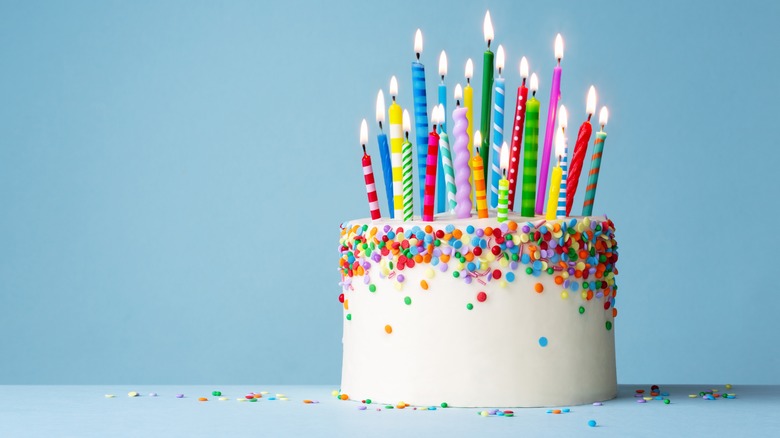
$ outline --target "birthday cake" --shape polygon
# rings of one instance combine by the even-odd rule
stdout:
[[[581,126],[571,155],[567,143],[568,112],[559,102],[563,45],[561,35],[556,36],[554,70],[543,149],[539,147],[539,102],[535,97],[539,78],[531,74],[529,99],[527,59],[520,60],[521,79],[508,144],[503,142],[505,78],[501,75],[505,54],[501,45],[496,52],[498,77],[493,79],[492,26],[488,12],[484,24],[485,42],[481,131],[473,131],[473,89],[456,86],[451,149],[446,128],[446,56],[440,56],[439,103],[434,105],[429,126],[424,67],[421,63],[422,38],[419,29],[415,37],[416,60],[412,65],[416,149],[409,140],[411,117],[398,103],[398,82],[391,78],[390,142],[382,131],[385,107],[381,89],[377,98],[378,143],[389,217],[382,216],[372,160],[366,148],[368,136],[366,119],[361,123],[362,167],[371,217],[342,223],[339,247],[343,313],[343,354],[341,399],[430,406],[487,407],[529,407],[583,404],[610,399],[617,394],[614,329],[618,250],[612,220],[592,213],[606,133],[607,109],[602,107],[591,159],[581,217],[571,213],[592,132],[590,120],[596,109],[595,88],[588,90],[585,121]],[[413,185],[418,185],[421,216],[414,216]],[[472,62],[466,62],[466,78],[472,78]],[[493,115],[492,144],[490,137],[491,107]]]

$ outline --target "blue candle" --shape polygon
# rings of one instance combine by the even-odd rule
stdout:
[[[414,107],[415,127],[419,186],[421,213],[423,213],[423,203],[425,187],[425,182],[428,140],[428,123],[425,72],[424,65],[419,61],[422,50],[422,37],[420,29],[418,29],[415,36],[415,42],[414,47],[416,54],[416,60],[412,62],[413,97]]]
[[[444,81],[447,71],[447,60],[446,53],[442,50],[439,60],[439,74],[442,80],[438,87],[438,103],[443,107],[442,120],[439,126],[439,131],[446,139],[446,112],[447,88]],[[437,183],[436,206],[436,212],[441,213],[448,210],[447,203],[447,190],[445,190],[446,185],[445,174],[443,163],[443,154],[439,154],[439,159],[437,171]]]
[[[502,178],[500,160],[503,141],[504,114],[505,98],[505,79],[501,76],[504,65],[505,57],[503,46],[499,44],[496,57],[496,64],[498,72],[498,76],[494,81],[494,89],[495,93],[493,113],[493,135],[490,180],[490,191],[489,204],[491,208],[497,208],[498,204],[499,186],[499,182]]]
[[[390,217],[392,219],[394,218],[393,197],[392,174],[392,166],[390,156],[389,145],[387,136],[382,130],[383,123],[385,119],[385,102],[382,90],[380,89],[377,96],[376,109],[376,117],[379,127],[379,131],[377,138],[379,149],[382,169],[383,179],[385,186]]]

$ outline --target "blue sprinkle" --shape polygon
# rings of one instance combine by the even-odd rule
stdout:
[[[474,232],[474,227],[472,225],[468,225],[466,228],[466,232],[469,234],[473,234]]]
[[[451,224],[446,226],[445,230],[447,233],[451,233],[455,230],[455,226]]]
[[[475,271],[476,269],[476,264],[473,262],[469,262],[467,265],[467,270],[470,271]]]
[[[539,232],[543,235],[547,233],[547,227],[544,225],[543,225],[539,228]]]
[[[548,345],[548,341],[546,337],[540,337],[538,342],[541,347],[545,347]]]
[[[520,259],[521,263],[526,264],[530,263],[530,256],[527,254],[523,254]]]
[[[515,274],[511,272],[507,272],[505,277],[508,283],[509,282],[513,282],[515,279]]]

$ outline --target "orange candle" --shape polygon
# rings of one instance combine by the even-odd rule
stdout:
[[[476,193],[476,205],[478,218],[487,218],[488,214],[486,194],[486,186],[484,176],[484,165],[483,160],[479,153],[479,148],[481,144],[481,135],[479,131],[475,131],[474,136],[474,144],[476,148],[476,152],[472,159],[472,170]]]

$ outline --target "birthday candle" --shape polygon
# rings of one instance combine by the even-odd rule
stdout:
[[[566,216],[567,183],[568,175],[568,149],[566,135],[566,130],[568,118],[565,106],[561,105],[558,114],[558,125],[559,131],[558,135],[562,136],[563,148],[563,152],[560,164],[562,171],[560,186],[558,197],[558,205],[556,213],[558,217]]]
[[[522,57],[520,63],[520,73],[522,80],[522,85],[518,87],[514,122],[511,134],[511,149],[508,173],[509,193],[508,207],[510,211],[514,211],[520,156],[522,134],[526,110],[526,105],[528,90],[525,85],[528,74],[528,63],[526,58]],[[534,161],[534,175],[535,177],[536,165]]]
[[[558,129],[558,135],[556,135],[556,155],[559,157],[557,166],[553,169],[551,182],[549,190],[546,218],[548,220],[552,220],[556,219],[558,192],[559,194],[562,176],[561,159],[564,152],[563,137],[562,132]]]
[[[446,114],[447,88],[444,82],[444,79],[447,73],[447,59],[445,51],[442,51],[439,59],[439,74],[441,77],[441,82],[438,87],[438,104],[443,107],[442,112],[443,117],[439,125],[439,129],[440,137],[444,136],[446,139]],[[447,190],[445,190],[446,183],[446,171],[444,168],[444,155],[440,153],[437,171],[437,186],[440,188],[437,191],[437,206],[436,211],[440,213],[452,208],[447,206]]]
[[[463,90],[463,96],[464,106],[466,109],[466,114],[468,122],[468,142],[469,164],[471,161],[471,156],[474,145],[472,135],[474,131],[473,99],[473,89],[470,84],[470,81],[473,76],[473,62],[470,57],[466,62],[465,73],[467,86]],[[473,173],[470,173],[469,180],[470,186],[474,186],[473,177]],[[470,196],[470,198],[473,202],[473,192]]]
[[[574,149],[567,186],[566,203],[566,215],[568,216],[572,208],[574,197],[575,196],[588,145],[592,132],[592,128],[590,120],[595,112],[596,104],[596,95],[595,88],[591,86],[587,96],[586,107],[587,119],[580,127]]]
[[[497,208],[497,222],[505,222],[508,217],[509,182],[506,178],[506,171],[509,164],[509,149],[505,141],[503,143],[500,152],[500,165],[502,172],[502,177],[499,182]]]
[[[501,158],[501,147],[503,143],[504,110],[505,94],[505,81],[502,75],[505,57],[503,46],[499,45],[496,54],[496,65],[498,72],[498,77],[494,81],[495,100],[493,110],[493,139],[492,144],[493,152],[491,160],[490,199],[490,208],[496,208],[498,203],[498,182],[502,177],[500,164]]]
[[[392,76],[390,84],[390,94],[392,98],[392,102],[389,109],[390,137],[391,160],[393,187],[393,199],[394,217],[402,217],[403,213],[402,174],[402,150],[403,138],[402,115],[402,110],[396,101],[398,90],[398,86],[396,77]]]
[[[393,196],[392,168],[387,135],[382,130],[385,117],[385,102],[383,92],[380,88],[377,96],[376,107],[376,117],[379,127],[379,132],[377,138],[380,155],[383,177],[386,193],[390,218],[394,218]]]
[[[477,212],[478,218],[487,218],[488,216],[486,193],[486,187],[484,177],[483,164],[483,160],[479,152],[479,144],[481,144],[481,136],[479,131],[475,131],[474,136],[474,143],[477,150],[472,159],[472,171],[475,185]]]
[[[549,165],[555,126],[556,112],[560,95],[561,68],[560,63],[563,56],[563,44],[561,35],[557,34],[555,42],[555,56],[558,62],[555,68],[554,68],[548,113],[542,160],[539,176],[539,183],[536,202],[536,214],[542,214],[544,205],[544,197],[547,186],[547,181]]]
[[[404,141],[402,147],[402,174],[403,196],[403,220],[408,221],[413,220],[413,149],[412,145],[409,141],[409,134],[411,127],[410,117],[408,111],[403,110],[403,119]]]
[[[487,44],[487,49],[483,56],[483,71],[482,94],[481,121],[481,127],[480,132],[484,135],[479,150],[481,154],[483,163],[489,163],[490,139],[490,126],[491,104],[492,91],[494,67],[494,56],[490,49],[490,44],[493,39],[493,28],[489,12],[487,10],[483,24],[483,32],[485,40]],[[487,167],[483,171],[483,175],[484,181],[488,179]]]
[[[422,35],[419,28],[415,34],[414,47],[416,58],[412,63],[413,96],[417,152],[418,175],[420,186],[420,199],[423,199],[424,195],[425,178],[427,154],[426,149],[428,126],[427,103],[424,65],[420,62],[420,58],[423,47]]]
[[[525,150],[524,148],[521,211],[521,215],[525,217],[533,217],[535,213],[535,204],[538,146],[539,118],[540,102],[535,98],[535,94],[538,88],[538,77],[534,72],[530,79],[530,88],[533,96],[527,101],[527,120],[525,125],[524,142]]]
[[[432,117],[433,123],[432,130],[429,134],[428,141],[428,150],[426,164],[426,168],[424,196],[423,221],[433,221],[434,217],[436,178],[437,165],[438,161],[439,136],[436,129],[439,122],[439,112],[438,107],[434,107]]]
[[[456,108],[453,113],[454,129],[453,128],[454,142],[453,148],[454,156],[454,169],[456,189],[456,200],[455,213],[457,218],[462,219],[471,217],[472,204],[471,201],[471,194],[472,190],[470,181],[471,175],[471,171],[469,165],[470,160],[469,147],[469,141],[467,112],[467,108],[460,107],[460,100],[461,86],[457,84],[455,91]]]
[[[376,220],[381,218],[380,209],[377,194],[371,160],[370,156],[366,153],[366,145],[368,137],[366,120],[363,118],[360,129],[360,140],[363,150],[362,165],[371,216],[372,220]]]
[[[446,173],[445,180],[445,190],[440,190],[446,192],[447,208],[446,212],[454,209],[456,205],[456,192],[455,177],[453,169],[452,156],[450,148],[448,134],[444,132],[440,122],[439,128],[440,130],[440,137],[439,144],[443,166],[442,173]],[[444,108],[441,104],[438,105],[440,117],[443,117]]]
[[[594,147],[588,181],[583,208],[582,216],[591,216],[596,192],[604,143],[607,136],[606,132],[604,132],[604,128],[608,120],[608,111],[606,107],[602,107],[599,116],[599,123],[602,129],[596,133],[596,138],[594,142]]]

